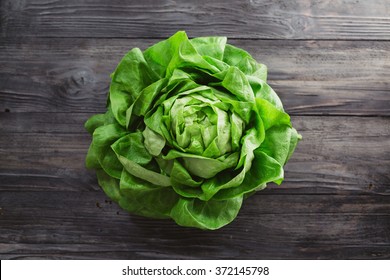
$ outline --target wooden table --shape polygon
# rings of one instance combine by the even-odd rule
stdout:
[[[390,6],[388,0],[360,1],[351,0],[319,1],[224,0],[174,1],[110,1],[0,0],[0,259],[20,258],[121,259],[177,258],[240,259],[377,259],[390,258]],[[295,126],[304,137],[286,168],[285,182],[280,186],[271,185],[246,201],[237,219],[223,229],[211,232],[179,227],[170,221],[153,220],[130,215],[108,200],[98,186],[94,172],[86,170],[84,160],[91,138],[83,127],[85,120],[93,114],[105,111],[105,102],[110,80],[109,75],[124,54],[133,47],[144,48],[183,29],[192,37],[214,35],[228,36],[231,43],[247,50],[269,67],[269,82],[279,94]]]

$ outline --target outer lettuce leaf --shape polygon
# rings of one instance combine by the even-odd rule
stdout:
[[[178,52],[182,42],[188,40],[186,33],[182,31],[180,31],[175,34],[166,40],[160,42],[150,47],[144,52],[144,56],[148,64],[160,77],[165,77],[167,68],[171,61],[173,56],[175,56]]]
[[[120,125],[125,126],[126,122],[126,111],[134,101],[140,94],[143,89],[157,80],[158,76],[151,68],[146,61],[140,49],[136,48],[126,54],[120,62],[112,76],[112,81],[110,87],[110,93],[109,98],[114,116]]]
[[[181,198],[172,209],[170,215],[179,225],[199,228],[204,229],[217,229],[226,224],[230,223],[237,215],[242,204],[243,196],[224,200],[212,200],[204,202],[194,199]]]
[[[120,192],[123,196],[119,203],[120,206],[130,212],[132,212],[143,216],[155,218],[169,218],[171,209],[176,205],[179,198],[179,196],[172,188],[159,186],[151,184],[151,183],[138,178],[132,175],[127,172],[123,172],[120,181]]]
[[[284,178],[283,167],[292,155],[301,137],[292,126],[289,115],[284,111],[281,100],[267,83],[267,67],[254,59],[248,52],[228,44],[226,37],[204,37],[189,39],[184,31],[179,31],[171,37],[152,46],[143,52],[136,48],[128,52],[123,58],[112,75],[107,112],[93,116],[84,125],[93,138],[86,159],[87,168],[96,169],[99,184],[107,195],[124,209],[132,213],[153,218],[171,218],[179,225],[213,230],[224,226],[234,220],[240,210],[243,200],[260,190],[264,189],[269,182],[280,184]]]

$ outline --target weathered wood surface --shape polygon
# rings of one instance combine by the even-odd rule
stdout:
[[[1,219],[0,241],[0,258],[7,258],[89,258],[111,258],[132,259],[139,258],[224,259],[238,258],[242,259],[271,258],[311,258],[315,259],[342,258],[390,258],[390,239],[388,232],[390,225],[390,196],[354,195],[271,195],[259,193],[248,199],[238,217],[233,223],[222,229],[214,232],[178,227],[172,221],[162,220],[157,221],[129,215],[121,210],[114,204],[109,203],[101,192],[72,192],[66,191],[28,192],[3,192],[0,202],[3,207]]]
[[[151,38],[165,38],[180,29],[187,30],[191,36],[209,35],[211,30],[215,33],[235,38],[310,39],[351,39],[370,40],[374,39],[389,40],[390,36],[389,0],[360,1],[352,0],[323,1],[313,0],[274,1],[270,0],[221,0],[211,1],[207,0],[191,1],[157,1],[153,0],[135,1],[85,1],[71,0],[67,1],[39,0],[19,1],[11,0],[1,0],[1,6],[0,31],[2,36],[11,37],[15,36],[66,37]]]
[[[286,181],[280,186],[272,186],[272,193],[278,194],[291,193],[333,193],[347,193],[351,191],[362,194],[369,193],[386,194],[390,195],[390,122],[388,118],[338,117],[326,117],[296,116],[292,118],[294,126],[302,134],[303,139],[299,144],[293,157],[286,166]],[[14,113],[0,113],[1,128],[0,133],[0,191],[48,191],[88,191],[97,189],[97,185],[94,172],[86,172],[84,160],[91,138],[82,125],[92,115],[85,113]]]
[[[0,0],[0,259],[14,258],[107,259],[205,258],[220,259],[390,259],[390,17],[388,0],[362,1],[349,0],[321,1],[220,0],[216,1],[114,1]],[[179,30],[186,30],[191,37],[213,35],[229,36],[230,43],[247,50],[269,67],[269,82],[279,94],[296,127],[303,137],[294,155],[286,166],[286,179],[281,186],[272,185],[246,200],[238,218],[225,228],[214,232],[178,227],[171,221],[153,220],[130,215],[108,200],[98,186],[94,172],[85,169],[84,160],[91,138],[83,127],[84,121],[94,113],[103,112],[111,73],[123,55],[133,47],[145,48]]]
[[[247,50],[258,60],[266,64],[269,69],[269,84],[273,86],[284,102],[286,109],[290,114],[304,115],[367,115],[390,116],[390,44],[386,42],[305,41],[265,40],[230,40],[231,43]],[[110,79],[109,77],[124,54],[131,48],[138,47],[145,49],[158,40],[112,39],[29,39],[24,40],[8,39],[0,41],[0,85],[0,111],[23,112],[102,112],[104,108]]]

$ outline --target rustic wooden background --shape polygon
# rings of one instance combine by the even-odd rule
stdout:
[[[390,0],[326,0],[236,0],[162,1],[14,0],[0,0],[0,259],[26,258],[115,259],[179,258],[184,259],[256,259],[386,259],[390,257]],[[105,111],[105,101],[110,81],[109,76],[122,56],[133,47],[144,48],[173,34],[178,30],[186,30],[190,36],[223,35],[229,37],[229,42],[250,51],[254,57],[269,66],[269,82],[280,95],[297,129],[304,137],[286,168],[286,181],[279,187],[271,186],[246,201],[237,219],[227,227],[211,232],[178,227],[173,222],[154,220],[129,215],[107,199],[98,186],[94,172],[85,170],[84,159],[91,139],[82,126],[90,115]]]

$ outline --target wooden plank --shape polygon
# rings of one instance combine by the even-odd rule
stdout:
[[[390,196],[355,195],[269,195],[259,193],[247,200],[236,220],[225,228],[214,232],[178,227],[172,221],[148,219],[127,214],[112,203],[105,200],[105,196],[99,192],[30,192],[2,192],[0,203],[3,209],[0,218],[0,255],[1,259],[16,258],[167,258],[193,259],[200,258],[349,258],[390,258]]]
[[[129,259],[267,259],[361,259],[365,260],[370,259],[389,259],[390,246],[386,245],[358,245],[328,244],[324,245],[318,244],[297,245],[293,243],[269,243],[271,242],[258,243],[259,249],[249,248],[249,251],[244,251],[244,247],[240,250],[239,245],[230,248],[231,244],[225,245],[225,253],[217,245],[208,247],[199,246],[195,251],[191,250],[192,255],[187,254],[183,248],[187,247],[189,242],[192,244],[196,242],[204,242],[205,239],[190,241],[186,240],[187,244],[184,241],[179,243],[182,248],[164,246],[159,243],[152,243],[157,245],[159,249],[151,248],[140,248],[131,244],[124,244],[118,243],[93,245],[83,244],[68,244],[64,245],[48,244],[0,244],[5,250],[9,250],[10,253],[0,254],[1,259],[116,259],[120,260]],[[191,249],[197,246],[191,244]],[[252,242],[253,246],[257,245]]]
[[[388,117],[329,117],[295,116],[292,120],[294,125],[303,136],[303,140],[299,144],[293,157],[286,166],[285,182],[280,186],[271,186],[266,192],[281,194],[286,193],[373,193],[390,194],[390,155],[388,147],[390,146],[390,122]],[[98,189],[94,172],[85,170],[84,161],[91,138],[82,126],[91,113],[56,113],[0,113],[0,190],[4,191],[25,190],[35,191],[48,190],[66,190],[81,191]]]
[[[269,82],[275,89],[282,99],[286,109],[290,114],[321,115],[361,115],[390,116],[390,87],[388,81],[390,72],[390,46],[389,42],[320,41],[246,40],[232,40],[231,43],[247,50],[258,60],[266,64],[269,69]],[[123,55],[133,47],[145,48],[158,40],[86,39],[30,39],[16,39],[0,41],[0,111],[25,112],[103,112],[110,81],[109,74],[113,71]]]
[[[307,1],[301,0],[287,1],[253,0],[182,1],[155,1],[151,0],[123,2],[118,0],[107,2],[102,0],[94,1],[87,1],[71,0],[66,2],[41,0],[29,1],[2,0],[1,5],[1,13],[0,30],[3,37],[19,36],[24,37],[99,37],[142,38],[155,37],[162,38],[167,37],[176,32],[178,28],[187,30],[191,36],[205,36],[211,33],[238,38],[336,39],[385,40],[390,39],[390,20],[387,0],[365,1],[340,0],[336,1]]]

